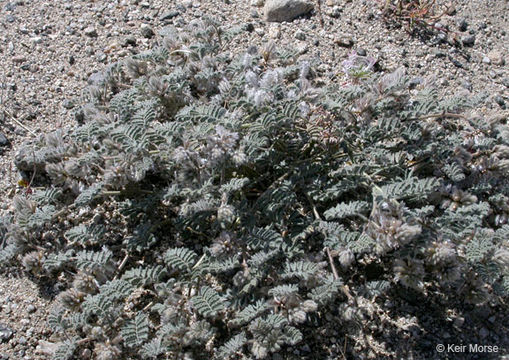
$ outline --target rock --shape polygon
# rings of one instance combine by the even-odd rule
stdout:
[[[304,31],[303,31],[299,29],[295,32],[295,35],[294,35],[296,39],[303,41],[306,39],[306,35],[305,35]]]
[[[75,57],[72,55],[70,55],[69,58],[69,63],[70,65],[74,65],[75,63]]]
[[[89,37],[96,37],[98,36],[97,32],[95,28],[91,26],[84,28],[84,34]]]
[[[334,39],[334,43],[341,47],[349,48],[353,46],[354,44],[354,42],[352,38],[348,36],[339,36]]]
[[[360,48],[356,50],[357,55],[362,56],[367,56],[367,53],[365,49],[361,48]]]
[[[463,32],[467,30],[468,26],[468,24],[465,18],[460,18],[457,23],[459,31]]]
[[[100,71],[101,72],[96,72],[91,74],[86,82],[90,85],[100,86],[105,80],[105,73]]]
[[[313,4],[305,0],[267,0],[265,4],[264,11],[264,17],[265,21],[272,22],[277,22],[290,21],[299,16],[305,14],[309,12],[313,9]]]
[[[174,10],[172,11],[168,11],[162,14],[159,19],[164,22],[170,20],[179,15],[181,13],[175,10]]]
[[[35,312],[36,311],[36,307],[32,304],[29,304],[27,307],[27,312],[30,314]]]
[[[26,345],[27,343],[27,341],[25,337],[23,336],[21,336],[18,340],[18,344],[22,345]]]
[[[509,88],[509,77],[506,77],[502,79],[502,84],[508,88]]]
[[[151,27],[147,24],[142,24],[140,28],[140,29],[142,36],[149,39],[153,37],[155,34]]]
[[[136,38],[132,36],[129,36],[125,38],[124,45],[125,47],[130,46],[136,46],[137,44]]]
[[[484,56],[482,60],[483,63],[487,64],[491,64],[491,61],[489,57],[488,56]]]
[[[18,64],[24,63],[26,61],[26,57],[22,56],[16,56],[12,57],[12,59],[13,63]]]
[[[466,35],[468,36],[463,36],[461,39],[463,45],[466,46],[473,46],[475,42],[475,36],[473,35]]]
[[[10,23],[12,23],[16,21],[16,19],[13,15],[9,14],[5,17],[5,20]]]
[[[472,91],[472,84],[468,81],[463,81],[461,84],[461,86],[467,90]]]
[[[72,109],[74,107],[74,103],[71,101],[67,99],[62,102],[62,106],[66,109]]]
[[[100,52],[96,54],[96,58],[98,61],[103,63],[106,62],[107,58],[107,56],[104,52]]]
[[[503,109],[507,108],[506,107],[504,99],[500,95],[496,95],[494,98],[495,102]]]
[[[243,27],[244,31],[248,32],[250,33],[254,31],[255,29],[253,24],[248,22],[249,23],[244,24]]]
[[[2,147],[9,146],[10,144],[10,142],[4,134],[0,132],[0,146]]]
[[[330,8],[330,11],[327,11],[327,13],[330,17],[335,18],[339,18],[341,15],[342,9],[338,6],[333,6],[331,10]]]
[[[41,44],[42,42],[42,37],[38,36],[34,37],[33,36],[30,40],[32,43],[37,44]]]
[[[489,335],[489,332],[484,326],[479,332],[480,337],[484,339],[485,338]]]
[[[461,328],[463,325],[465,321],[465,318],[460,316],[459,316],[455,318],[454,321],[453,325],[458,328]]]
[[[0,341],[3,342],[10,340],[14,333],[14,331],[8,327],[1,324],[0,325]]]
[[[501,52],[497,50],[491,50],[487,55],[487,56],[493,64],[501,66],[502,65],[504,65],[505,61]]]
[[[266,0],[251,0],[251,4],[252,6],[261,7],[264,5],[265,1]]]

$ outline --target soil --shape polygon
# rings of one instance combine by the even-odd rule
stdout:
[[[227,27],[240,25],[247,29],[227,47],[238,53],[253,45],[259,46],[272,40],[278,46],[291,46],[310,59],[319,60],[318,72],[325,82],[343,80],[341,63],[352,51],[377,58],[377,71],[386,72],[404,66],[408,74],[432,81],[441,93],[485,94],[486,100],[482,107],[475,109],[480,117],[508,116],[509,96],[509,2],[504,0],[467,0],[437,1],[439,19],[429,21],[435,28],[449,30],[429,35],[417,23],[411,24],[394,16],[385,17],[381,10],[384,0],[324,0],[314,11],[291,22],[271,23],[263,21],[263,1],[217,0],[186,0],[164,1],[105,0],[55,1],[48,0],[0,1],[0,152],[0,216],[10,211],[12,197],[23,189],[17,184],[20,177],[13,163],[16,151],[22,143],[42,133],[76,125],[74,113],[81,103],[81,95],[91,75],[115,61],[150,48],[161,41],[160,30],[169,25],[180,26],[204,16],[216,16]],[[422,359],[447,358],[435,350],[438,344],[474,344],[498,346],[498,351],[490,353],[447,353],[448,358],[509,359],[509,314],[499,306],[468,307],[459,300],[456,308],[442,309],[439,297],[423,301],[410,293],[406,300],[393,305],[394,311],[388,315],[399,325],[398,334],[382,334],[380,338],[393,350],[387,357]],[[48,291],[22,273],[14,270],[0,275],[0,359],[50,359],[43,352],[46,342],[51,342],[51,332],[46,326],[46,318],[54,302],[56,291]],[[345,341],[332,325],[324,343],[332,354],[340,354]],[[381,349],[375,357],[386,358]]]

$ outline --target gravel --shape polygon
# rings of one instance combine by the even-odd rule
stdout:
[[[13,163],[16,151],[23,142],[55,129],[75,127],[82,118],[78,110],[83,90],[88,84],[100,84],[108,64],[151,48],[161,41],[160,31],[167,25],[182,26],[205,15],[216,17],[227,26],[241,25],[246,31],[226,46],[233,52],[243,51],[250,45],[260,46],[274,40],[278,47],[292,47],[309,59],[317,60],[319,64],[317,73],[323,83],[330,81],[343,81],[341,63],[352,50],[363,56],[372,56],[377,60],[378,72],[389,72],[403,65],[410,76],[427,78],[442,94],[452,94],[460,91],[489,94],[491,99],[474,111],[477,115],[486,119],[497,116],[507,117],[506,103],[509,96],[509,73],[506,56],[509,52],[508,29],[509,2],[497,0],[452,0],[456,11],[440,18],[440,27],[452,29],[448,36],[433,36],[427,40],[410,36],[408,25],[386,25],[377,3],[371,0],[348,1],[328,0],[321,2],[321,14],[307,6],[307,10],[268,21],[266,9],[277,0],[182,0],[166,1],[107,0],[57,1],[43,0],[19,1],[0,1],[0,62],[2,66],[0,77],[0,170],[0,193],[2,214],[8,212],[12,197],[23,190],[17,184],[19,177]],[[51,333],[45,323],[57,292],[12,273],[5,273],[0,276],[0,358],[23,359],[46,359],[35,350],[41,342],[50,341]],[[495,325],[509,323],[507,310],[492,307],[480,317],[458,302],[463,320],[445,320],[445,314],[429,311],[430,304],[414,307],[408,311],[419,318],[420,338],[397,342],[402,338],[386,339],[389,348],[419,348],[423,353],[412,354],[414,358],[433,358],[435,344],[444,342],[445,334],[449,335],[447,342],[466,343],[482,336],[482,344],[509,346],[507,334]],[[330,344],[331,358],[340,358],[344,339],[338,334],[324,342]],[[331,323],[330,333],[337,331],[337,324]],[[494,324],[485,320],[492,316],[496,317]],[[394,312],[403,304],[393,303]],[[308,350],[303,344],[299,347],[304,354]],[[439,5],[450,0],[438,0]]]

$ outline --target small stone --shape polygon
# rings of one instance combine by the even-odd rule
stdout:
[[[21,336],[18,340],[18,344],[22,345],[26,345],[27,341],[25,337],[23,336]]]
[[[472,84],[468,81],[463,81],[461,84],[462,87],[470,91],[472,91]]]
[[[365,49],[361,48],[360,48],[356,50],[357,55],[362,56],[367,56],[367,53]]]
[[[467,30],[468,26],[468,24],[465,18],[460,18],[457,23],[459,31],[463,32]]]
[[[311,350],[309,346],[309,345],[306,344],[302,346],[301,349],[302,352],[310,353],[311,351]]]
[[[463,325],[465,321],[465,318],[460,316],[459,316],[455,318],[454,321],[453,325],[458,328],[461,328]]]
[[[263,37],[265,34],[265,32],[263,28],[255,28],[255,33],[261,37]]]
[[[303,31],[299,29],[299,30],[296,31],[294,36],[295,36],[296,39],[303,41],[306,39],[306,35],[305,35],[304,31]]]
[[[484,339],[485,338],[489,335],[489,331],[484,326],[479,332],[480,337]]]
[[[97,32],[95,28],[91,26],[84,28],[84,34],[89,37],[96,37],[98,36]]]
[[[124,46],[136,46],[137,44],[136,38],[132,36],[127,36],[129,37],[126,37],[124,42]]]
[[[491,64],[491,61],[489,57],[485,56],[484,56],[482,60],[483,63],[487,64]]]
[[[503,109],[507,108],[506,107],[504,99],[500,95],[496,95],[494,98],[495,102]]]
[[[72,55],[70,55],[69,58],[69,63],[70,65],[74,65],[75,63],[75,57]]]
[[[105,73],[103,72],[96,72],[94,73],[93,73],[88,77],[87,82],[90,85],[100,86],[105,80]]]
[[[36,37],[32,37],[30,40],[31,42],[35,44],[39,44],[42,43],[42,37],[38,36]]]
[[[509,77],[506,77],[502,79],[502,84],[508,88],[509,88]]]
[[[308,48],[307,44],[303,43],[296,45],[297,54],[298,53],[300,55],[307,53],[309,48]]]
[[[314,7],[312,3],[308,1],[304,0],[266,0],[264,10],[265,18],[264,16],[265,21],[272,22],[282,22],[286,21],[288,22],[299,16],[303,15],[311,11]]]
[[[354,44],[354,42],[352,38],[348,36],[340,36],[336,38],[335,37],[334,43],[341,47],[349,48],[353,46]]]
[[[276,27],[270,27],[268,32],[268,36],[272,39],[279,39],[281,36],[281,31],[279,27],[275,26]]]
[[[100,62],[104,63],[107,59],[107,55],[103,52],[99,52],[96,56],[97,60]]]
[[[475,42],[475,36],[473,35],[462,36],[461,40],[464,46],[473,46]]]
[[[74,107],[74,103],[71,101],[67,99],[62,102],[62,106],[66,109],[70,109],[69,110],[73,108]]]
[[[8,23],[12,23],[16,21],[16,19],[13,15],[9,14],[5,17],[5,19]]]
[[[338,6],[333,6],[331,10],[327,13],[330,17],[335,18],[339,18],[341,15],[342,9]]]
[[[154,32],[151,27],[147,24],[142,24],[140,28],[141,33],[143,37],[148,38],[148,39],[151,38],[155,35]]]
[[[179,12],[175,10],[171,11],[168,11],[162,14],[159,19],[164,22],[172,19],[180,15],[180,12]]]
[[[246,31],[250,33],[254,31],[255,29],[253,24],[251,23],[245,23],[243,27],[244,31]]]
[[[29,304],[27,307],[27,311],[29,314],[33,313],[37,310],[35,306],[33,304]]]
[[[487,55],[487,56],[493,64],[501,66],[502,65],[504,65],[505,61],[501,52],[497,50],[491,50]]]
[[[14,331],[8,327],[4,326],[5,325],[0,324],[0,341],[3,342],[10,340],[14,333]]]
[[[459,68],[464,68],[464,65],[459,61],[455,59],[450,55],[449,54],[449,59],[453,64],[455,66]]]
[[[251,6],[260,7],[261,7],[265,4],[265,0],[251,0]]]
[[[4,134],[0,132],[0,146],[2,147],[9,146],[10,144],[10,142]]]
[[[16,56],[12,57],[12,59],[13,63],[18,64],[20,64],[26,61],[26,57],[22,56]]]

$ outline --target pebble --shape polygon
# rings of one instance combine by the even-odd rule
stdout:
[[[74,103],[71,101],[67,99],[66,99],[62,102],[62,106],[66,109],[70,109],[74,108]]]
[[[147,24],[142,24],[140,27],[140,31],[143,37],[148,39],[153,37],[155,35],[154,32],[151,27]]]
[[[14,56],[16,57],[12,57],[12,59],[13,63],[18,64],[24,63],[26,61],[26,57],[22,56]]]
[[[303,15],[309,12],[314,8],[313,3],[305,0],[267,0],[265,4],[264,11],[264,20],[268,22],[282,22],[286,21],[288,22],[299,16]]]
[[[9,146],[10,144],[9,140],[7,138],[4,134],[0,132],[0,146],[4,147],[5,146]]]
[[[506,77],[502,79],[502,84],[508,88],[509,88],[509,77]]]
[[[484,56],[482,60],[483,63],[487,64],[491,64],[491,61],[489,57],[488,56]]]
[[[306,35],[305,35],[304,31],[303,31],[299,29],[299,30],[296,31],[294,36],[295,36],[296,39],[303,41],[306,39]]]
[[[75,57],[72,55],[70,55],[69,58],[69,63],[70,65],[74,65],[75,63]]]
[[[175,10],[173,11],[168,11],[162,14],[159,19],[164,22],[172,19],[180,15],[180,12]]]
[[[124,42],[124,46],[136,46],[137,44],[136,38],[132,36],[127,36],[129,37],[126,37]]]
[[[475,42],[475,38],[476,39],[474,35],[467,35],[462,37],[461,38],[462,44],[465,46],[473,46]]]
[[[457,21],[459,31],[463,32],[467,30],[468,26],[468,24],[465,18],[462,18]]]
[[[35,306],[33,304],[29,304],[27,307],[27,311],[29,314],[33,313],[37,310]]]
[[[495,102],[503,109],[507,108],[506,107],[504,99],[500,95],[496,95],[494,98]]]
[[[472,84],[468,81],[463,81],[461,84],[462,87],[470,91],[472,91]]]
[[[341,47],[349,48],[353,46],[354,44],[354,42],[352,38],[348,36],[339,36],[334,39],[334,43]]]
[[[361,48],[360,48],[356,50],[357,55],[362,56],[367,56],[367,53],[365,49]]]
[[[12,15],[8,14],[5,18],[6,21],[10,23],[12,23],[16,21],[16,18]]]
[[[479,332],[479,336],[484,339],[485,338],[489,335],[489,330],[484,327],[483,326]]]
[[[42,41],[42,37],[38,36],[37,37],[33,37],[29,40],[33,43],[36,44],[41,44],[43,40]]]
[[[493,64],[501,66],[502,65],[504,65],[505,61],[501,51],[495,50],[491,50],[487,55],[487,56]]]
[[[84,28],[84,34],[89,37],[96,37],[98,36],[97,32],[95,28],[91,26]]]
[[[22,345],[26,345],[27,343],[27,341],[25,337],[23,336],[21,336],[18,340],[18,344]]]
[[[1,324],[0,325],[0,340],[1,342],[5,342],[9,340],[13,336],[14,332],[11,328],[8,327]]]

